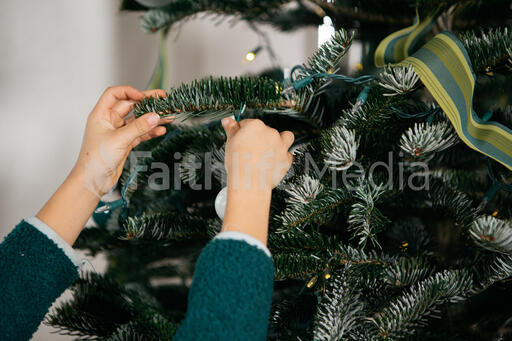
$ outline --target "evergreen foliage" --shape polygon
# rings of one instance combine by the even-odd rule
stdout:
[[[365,103],[356,103],[363,86],[318,77],[303,88],[282,94],[287,84],[265,78],[254,77],[203,79],[170,90],[165,98],[143,100],[136,108],[136,116],[151,111],[188,120],[185,124],[168,126],[167,135],[139,146],[135,152],[149,151],[137,162],[147,168],[129,183],[134,166],[126,168],[119,186],[126,186],[127,206],[114,211],[105,226],[85,229],[76,245],[94,255],[104,251],[109,262],[106,275],[86,274],[73,286],[73,298],[56,308],[46,322],[82,340],[170,340],[186,311],[186,296],[196,259],[201,249],[222,226],[214,211],[215,196],[226,183],[222,166],[225,137],[217,119],[237,113],[244,103],[247,107],[244,117],[257,117],[279,130],[291,130],[295,133],[294,164],[284,182],[273,191],[268,245],[275,265],[275,292],[268,339],[272,340],[482,340],[510,338],[510,309],[498,309],[512,304],[510,277],[512,273],[512,192],[498,191],[490,201],[484,196],[492,184],[484,158],[460,141],[443,112],[433,103],[412,68],[389,67],[376,71]],[[198,12],[235,15],[247,21],[276,23],[273,18],[283,19],[289,11],[302,11],[296,22],[287,17],[287,28],[308,25],[327,13],[339,25],[355,21],[375,32],[376,39],[412,23],[416,1],[300,1],[298,7],[287,8],[288,1],[172,1],[167,7],[148,9],[125,0],[122,7],[128,10],[147,10],[142,21],[149,32],[169,28],[175,23]],[[478,77],[474,102],[478,112],[493,111],[493,119],[512,128],[510,94],[512,75],[512,36],[503,19],[511,15],[508,1],[451,0],[442,3],[456,5],[453,26],[467,50]],[[341,61],[356,36],[342,29],[293,74],[298,81],[314,73],[341,73]],[[169,186],[156,192],[149,184],[161,176],[163,163],[168,168]],[[506,184],[512,180],[512,174],[493,161],[494,179]],[[419,2],[423,11],[436,7],[440,1],[428,0]],[[215,166],[210,184],[206,164],[211,161]],[[497,12],[492,23],[482,15]],[[494,96],[500,90],[500,101]]]

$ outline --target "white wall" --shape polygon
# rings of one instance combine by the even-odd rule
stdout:
[[[156,60],[157,36],[143,34],[139,29],[138,14],[118,13],[119,1],[93,0],[82,1],[74,0],[1,0],[0,5],[0,114],[1,121],[0,146],[0,240],[4,237],[21,218],[34,215],[65,177],[75,161],[87,115],[104,88],[110,85],[127,84],[142,88],[146,85]],[[242,59],[246,52],[258,45],[258,37],[242,22],[233,27],[227,22],[217,26],[207,18],[200,17],[183,24],[178,35],[172,33],[168,43],[170,83],[175,84],[210,75],[235,75],[270,67],[267,55],[263,53],[251,64],[242,63]],[[316,29],[309,29],[290,34],[277,33],[266,28],[276,52],[284,66],[290,67],[305,60],[316,47]],[[69,340],[72,338],[49,334],[50,328],[42,327],[32,340]]]

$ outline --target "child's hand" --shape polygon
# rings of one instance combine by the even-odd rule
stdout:
[[[293,160],[292,156],[288,151],[294,140],[293,133],[286,131],[280,133],[276,130],[265,125],[262,121],[255,119],[244,120],[239,123],[229,118],[224,118],[222,123],[227,135],[227,140],[225,154],[225,164],[228,176],[228,193],[226,211],[223,222],[222,231],[235,231],[250,235],[265,244],[267,242],[269,214],[272,189],[280,182],[290,167]]]
[[[72,173],[77,173],[78,177],[82,178],[87,189],[100,197],[109,191],[119,179],[125,162],[131,150],[141,142],[165,134],[166,128],[157,124],[169,122],[161,120],[159,115],[155,113],[148,113],[136,119],[132,118],[125,119],[137,101],[149,96],[165,96],[165,92],[161,90],[140,91],[130,86],[109,87],[103,94],[89,116],[79,157]]]
[[[294,135],[289,131],[284,131],[280,133],[276,130],[265,125],[260,119],[248,119],[237,122],[230,118],[224,118],[222,123],[227,135],[227,140],[225,154],[225,164],[228,175],[228,188],[246,190],[270,190],[277,186],[291,166],[293,158],[288,151],[294,140]]]

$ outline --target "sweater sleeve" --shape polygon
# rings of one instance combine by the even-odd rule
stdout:
[[[29,340],[37,329],[51,305],[78,277],[77,267],[63,249],[55,242],[53,238],[41,230],[23,220],[5,239],[0,245],[0,340],[23,341]]]
[[[273,289],[273,263],[267,248],[260,242],[250,236],[236,232],[223,232],[207,245],[201,254],[196,265],[195,272],[188,298],[188,307],[186,315],[179,328],[174,341],[228,340],[233,341],[241,340],[246,341],[266,340]]]

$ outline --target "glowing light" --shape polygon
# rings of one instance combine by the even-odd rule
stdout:
[[[326,273],[324,277],[326,279],[330,279],[331,278],[331,274],[330,273]]]
[[[326,15],[323,19],[323,24],[318,26],[318,47],[319,47],[326,42],[330,40],[333,35],[334,37],[335,31],[335,29],[332,22],[331,18],[327,16]]]
[[[251,62],[255,60],[258,53],[262,50],[262,46],[257,46],[257,47],[253,49],[246,53],[245,58],[244,58],[246,62]]]
[[[245,56],[245,60],[249,62],[251,62],[255,60],[256,56],[257,55],[253,52],[252,51],[248,52]]]
[[[409,246],[408,242],[404,241],[403,241],[401,245],[401,251],[403,252],[407,251],[407,247]]]
[[[356,63],[354,66],[355,70],[360,71],[364,70],[363,69],[363,65],[360,63]]]

